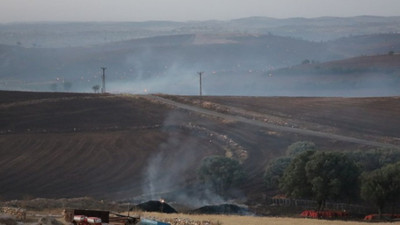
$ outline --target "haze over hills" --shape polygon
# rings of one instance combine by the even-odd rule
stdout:
[[[306,60],[302,64],[288,68],[284,68],[269,72],[271,76],[279,77],[283,80],[286,79],[289,81],[278,85],[282,88],[293,89],[297,90],[297,94],[311,96],[315,93],[326,95],[341,96],[398,96],[400,93],[397,88],[400,86],[400,54],[387,54],[383,55],[362,56],[341,60],[332,61],[323,63],[319,63]],[[295,87],[290,86],[295,82]]]
[[[382,33],[398,33],[400,30],[400,17],[357,16],[344,18],[336,17],[304,18],[296,18],[280,19],[265,17],[252,17],[226,21],[194,21],[184,22],[162,21],[134,22],[81,22],[83,23],[75,22],[71,23],[63,22],[27,23],[14,23],[0,24],[0,43],[10,45],[20,45],[26,47],[66,47],[95,45],[119,41],[157,36],[203,33],[213,34],[218,33],[231,33],[254,34],[262,35],[271,34],[290,37],[312,41],[325,41],[337,39],[342,37],[364,35]]]
[[[279,19],[259,17],[247,18],[229,21],[173,22],[166,21],[111,23],[56,23],[4,24],[0,25],[0,89],[7,90],[92,92],[92,87],[100,84],[101,67],[107,67],[107,84],[109,92],[148,93],[160,93],[194,95],[198,93],[198,79],[197,72],[204,71],[204,93],[210,95],[252,95],[269,96],[273,95],[366,96],[398,95],[398,89],[394,87],[398,84],[397,73],[387,74],[385,70],[378,71],[384,77],[391,77],[382,82],[378,81],[376,86],[370,85],[359,90],[340,78],[329,77],[332,82],[327,91],[323,91],[327,85],[318,86],[317,82],[312,81],[315,77],[304,74],[300,76],[271,77],[274,70],[298,65],[305,61],[321,63],[367,55],[381,55],[400,52],[399,17],[382,17],[363,16],[359,17],[339,18],[327,17],[308,19],[303,18]],[[359,73],[357,78],[361,83],[369,79],[369,74],[363,79],[363,73]],[[312,84],[305,84],[302,80]]]
[[[339,92],[321,92],[305,87],[296,87],[296,77],[271,82],[270,75],[274,69],[289,67],[300,64],[305,60],[316,62],[324,62],[366,55],[387,54],[391,51],[400,52],[400,34],[393,33],[343,37],[338,39],[324,42],[310,41],[270,34],[226,32],[222,29],[217,33],[191,30],[193,33],[151,37],[104,43],[95,46],[52,48],[25,47],[21,42],[19,46],[1,45],[0,88],[4,90],[66,91],[91,92],[94,85],[100,84],[101,67],[107,67],[107,76],[108,90],[112,92],[121,92],[138,93],[155,92],[192,95],[198,93],[198,71],[204,71],[204,93],[211,95],[296,95],[347,96],[396,95],[396,89],[391,89],[387,92],[344,92],[347,86],[338,86]],[[66,26],[74,32],[73,27],[77,26],[81,31],[74,34],[78,35],[82,32],[84,41],[96,37],[95,33],[84,33],[84,29],[88,24],[13,24],[5,26],[22,26],[28,31],[36,26]],[[171,26],[177,23],[163,22],[141,23],[147,29],[159,26]],[[397,18],[379,18],[361,17],[357,20],[368,21],[391,21]],[[265,18],[240,19],[237,23],[250,23],[256,26],[254,20],[264,22]],[[341,20],[357,21],[354,17]],[[298,18],[287,21],[303,21]],[[46,38],[58,40],[50,35]],[[283,83],[285,88],[278,88]],[[115,36],[119,33],[109,32]],[[321,21],[332,21],[326,18]],[[206,24],[212,22],[197,23]]]

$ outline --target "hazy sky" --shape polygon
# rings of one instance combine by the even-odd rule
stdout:
[[[400,16],[400,0],[0,0],[0,22],[10,22],[55,21],[131,21],[164,20],[184,21],[193,20],[209,20],[213,19],[224,20],[253,16],[261,16],[281,18],[296,17],[345,16],[369,15],[388,16]]]

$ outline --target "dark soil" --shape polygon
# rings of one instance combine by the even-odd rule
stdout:
[[[168,204],[164,202],[158,201],[149,201],[136,205],[136,207],[132,210],[137,209],[148,212],[153,212],[170,213],[177,213],[177,211]]]
[[[248,215],[249,213],[248,209],[232,204],[222,204],[220,205],[216,205],[204,206],[202,207],[189,212],[189,213],[196,214],[215,214],[234,215]]]
[[[146,194],[150,167],[156,165],[158,187],[165,187],[164,191],[172,192],[194,184],[197,174],[197,170],[203,158],[210,155],[226,155],[234,152],[237,146],[246,151],[247,156],[243,161],[243,167],[248,175],[247,180],[240,188],[246,197],[263,203],[263,174],[268,161],[284,155],[288,146],[297,141],[313,141],[320,150],[331,150],[350,151],[370,149],[374,147],[297,134],[273,131],[247,124],[205,116],[196,113],[178,109],[146,99],[140,96],[118,95],[12,92],[0,91],[0,197],[5,200],[14,199],[30,199],[38,197],[54,198],[90,196],[99,199],[125,199]],[[280,123],[295,123],[304,128],[321,129],[395,144],[399,142],[400,124],[400,98],[287,98],[235,97],[203,97],[203,100],[226,107],[233,107],[271,116]],[[199,98],[179,96],[173,98],[193,104]]]

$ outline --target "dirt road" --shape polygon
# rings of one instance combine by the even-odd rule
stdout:
[[[346,142],[353,143],[370,146],[386,148],[386,147],[391,148],[400,149],[400,147],[392,144],[373,141],[346,136],[323,132],[306,129],[282,126],[261,121],[253,119],[249,119],[241,116],[225,114],[210,110],[190,105],[184,104],[174,101],[157,96],[153,95],[143,95],[142,97],[152,101],[156,101],[179,108],[195,112],[214,117],[235,121],[244,123],[265,128],[275,131],[283,132],[287,132],[316,137],[331,139]]]

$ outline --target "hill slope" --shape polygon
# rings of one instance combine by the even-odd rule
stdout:
[[[91,92],[93,86],[101,83],[101,67],[107,66],[107,76],[108,90],[115,92],[144,93],[145,89],[153,93],[183,94],[187,95],[194,94],[193,90],[197,84],[196,72],[205,71],[208,77],[203,86],[208,89],[208,94],[219,95],[296,95],[296,86],[285,80],[273,81],[267,77],[269,70],[297,65],[306,59],[323,62],[342,59],[367,54],[385,54],[391,51],[400,52],[400,34],[385,34],[350,37],[328,42],[313,42],[268,34],[264,35],[221,33],[223,34],[197,34],[163,36],[110,43],[97,46],[69,48],[30,48],[0,45],[0,89],[4,90],[65,91],[80,91]],[[286,83],[290,83],[285,87],[273,88]],[[312,86],[300,88],[314,90]],[[278,90],[289,90],[279,94]]]
[[[85,94],[0,92],[1,124],[0,144],[1,148],[0,169],[0,193],[4,199],[31,197],[50,197],[54,198],[84,196],[113,199],[141,198],[149,200],[167,196],[176,200],[195,205],[209,201],[220,201],[217,196],[203,193],[200,200],[198,194],[204,191],[192,186],[196,178],[197,169],[203,157],[210,155],[227,155],[242,161],[246,171],[249,175],[248,181],[240,187],[246,197],[258,199],[263,194],[262,177],[266,163],[276,157],[284,155],[287,147],[295,141],[306,140],[315,142],[320,150],[339,150],[346,151],[375,148],[370,146],[303,134],[274,130],[225,118],[219,118],[181,109],[152,100],[146,97],[127,95],[101,95]],[[254,115],[256,120],[282,126],[299,126],[299,128],[334,133],[398,145],[399,121],[397,116],[400,111],[399,98],[368,98],[364,99],[338,98],[275,98],[203,97],[203,107],[218,111],[229,109],[225,113],[234,115],[239,112],[231,110],[244,110],[244,116]],[[198,99],[191,97],[168,97],[189,104],[197,104]]]
[[[18,45],[26,47],[75,47],[92,46],[112,42],[141,38],[168,35],[176,35],[196,33],[204,33],[208,34],[223,33],[240,33],[263,34],[271,33],[282,36],[286,36],[315,41],[324,41],[331,40],[352,35],[366,35],[378,33],[391,33],[399,31],[400,17],[357,16],[344,18],[332,17],[308,18],[296,18],[280,19],[264,17],[254,17],[237,19],[229,21],[198,21],[182,22],[160,21],[134,22],[99,22],[93,23],[89,22],[55,23],[18,23],[0,24],[0,43],[10,45]]]

